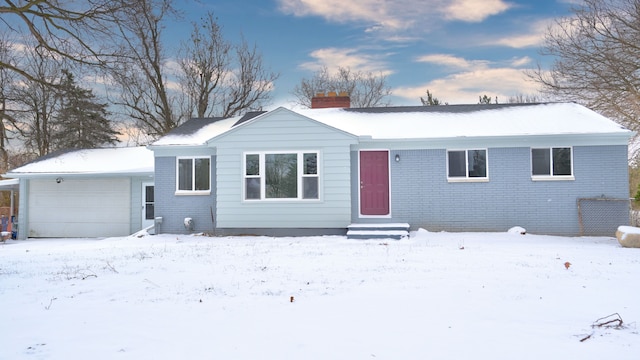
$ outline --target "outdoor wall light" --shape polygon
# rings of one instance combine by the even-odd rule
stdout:
[[[395,156],[395,161],[398,162],[400,161],[400,156],[401,155],[397,154]]]
[[[60,183],[64,181],[62,177],[58,177],[57,179],[56,177],[56,183],[60,184]]]

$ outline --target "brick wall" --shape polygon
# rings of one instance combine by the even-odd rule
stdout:
[[[202,232],[213,233],[214,229],[214,224],[212,220],[212,213],[215,221],[216,208],[215,203],[216,180],[215,173],[215,164],[216,156],[211,156],[211,185],[212,189],[210,195],[175,195],[176,187],[176,157],[155,157],[155,216],[163,218],[160,228],[160,233],[168,233],[181,234],[190,233],[185,229],[184,220],[187,216],[194,220],[194,233]]]
[[[336,94],[335,92],[330,92],[326,95],[323,93],[318,94],[312,98],[311,105],[311,109],[326,108],[350,108],[350,97],[345,93]]]
[[[488,148],[488,182],[478,182],[448,183],[446,173],[446,149],[390,151],[390,159],[400,154],[401,162],[391,161],[391,198],[393,222],[408,222],[414,230],[421,227],[431,231],[504,231],[513,226],[521,226],[533,233],[572,235],[579,235],[577,198],[606,196],[612,198],[628,198],[627,151],[626,146],[599,146],[595,147],[573,147],[573,159],[575,180],[561,181],[531,181],[530,148]],[[353,222],[374,222],[380,219],[359,219],[357,197],[353,197]],[[352,152],[352,169],[357,175],[357,152]],[[625,218],[620,218],[620,225],[625,224]],[[352,190],[357,191],[355,185]]]

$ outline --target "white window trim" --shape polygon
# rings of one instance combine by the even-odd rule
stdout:
[[[467,148],[463,149],[446,149],[446,171],[447,181],[451,183],[468,182],[489,182],[489,152],[487,148]],[[485,177],[469,177],[468,158],[469,152],[474,150],[484,150],[486,155],[486,173]],[[457,151],[465,151],[465,176],[455,177],[449,177],[449,152],[454,152]]]
[[[320,202],[323,197],[321,154],[320,150],[278,150],[274,151],[251,151],[243,152],[241,175],[241,185],[242,189],[241,194],[243,202],[251,203],[264,202]],[[297,154],[297,167],[298,171],[297,182],[297,198],[266,198],[266,177],[264,176],[265,166],[265,154]],[[303,198],[303,177],[316,177],[318,180],[318,198],[314,199],[307,199]],[[260,178],[260,199],[246,199],[246,178]],[[310,154],[311,152],[317,155],[317,175],[304,174],[304,154]],[[247,155],[259,155],[259,175],[246,175],[246,163]]]
[[[552,146],[548,147],[531,147],[529,152],[530,158],[530,169],[531,177],[532,181],[570,181],[575,180],[574,171],[574,152],[572,146]],[[570,150],[571,171],[571,175],[553,175],[553,162],[552,149],[555,148],[569,148]],[[545,149],[549,150],[550,162],[550,175],[533,175],[533,155],[531,151],[535,149]]]
[[[176,158],[176,168],[175,195],[211,195],[211,174],[212,162],[210,156],[181,156]],[[208,190],[179,190],[179,160],[191,159],[192,163],[192,188],[195,189],[195,173],[196,169],[195,164],[195,159],[209,159],[209,179]]]

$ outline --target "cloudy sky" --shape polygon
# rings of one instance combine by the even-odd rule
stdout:
[[[546,69],[553,59],[538,54],[545,29],[557,18],[568,15],[572,0],[306,0],[187,0],[177,3],[186,20],[196,20],[207,11],[213,11],[223,28],[225,37],[233,41],[241,34],[251,43],[255,43],[263,54],[266,65],[281,75],[275,85],[273,105],[286,104],[291,98],[290,91],[302,78],[311,76],[314,71],[324,66],[334,70],[339,66],[385,74],[394,94],[391,100],[394,105],[419,105],[428,88],[438,99],[451,103],[477,103],[479,95],[497,96],[505,102],[511,95],[536,93],[537,87],[522,74],[525,69],[541,66]],[[185,24],[170,30],[171,34],[188,36],[189,25]]]

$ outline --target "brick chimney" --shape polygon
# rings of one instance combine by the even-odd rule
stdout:
[[[318,93],[312,98],[311,107],[312,109],[327,108],[350,108],[350,98],[346,92],[341,92],[337,95],[336,92],[329,92],[326,96],[323,91],[322,93]]]

